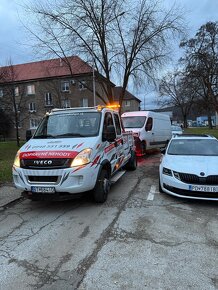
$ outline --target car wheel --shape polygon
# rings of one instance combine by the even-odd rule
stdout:
[[[131,156],[129,160],[125,166],[125,169],[133,171],[134,170],[136,170],[137,166],[137,159],[135,151],[132,150],[131,152]]]
[[[93,193],[94,199],[96,203],[104,203],[107,199],[108,194],[110,190],[110,175],[108,171],[109,170],[103,169],[102,170],[99,175],[97,179],[95,187],[93,191]]]
[[[160,193],[164,193],[164,191],[162,189],[160,181],[160,177],[159,179],[159,191]]]

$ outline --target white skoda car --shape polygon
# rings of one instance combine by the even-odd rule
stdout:
[[[218,140],[214,137],[207,135],[189,135],[185,134],[174,136],[170,141],[165,152],[162,152],[163,154],[159,169],[159,191],[175,196],[185,198],[208,200],[218,200]]]

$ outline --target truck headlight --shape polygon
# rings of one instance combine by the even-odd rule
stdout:
[[[14,164],[13,165],[17,167],[20,167],[20,160],[19,153],[21,152],[18,151],[16,155],[14,160]]]
[[[74,159],[71,164],[71,167],[73,167],[85,165],[89,163],[90,163],[90,158],[92,151],[92,149],[88,148],[83,150],[74,158]]]

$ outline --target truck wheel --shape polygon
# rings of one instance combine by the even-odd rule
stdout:
[[[137,168],[137,158],[135,153],[136,152],[132,150],[131,152],[131,156],[129,160],[125,166],[125,169],[133,171],[134,170]]]
[[[101,173],[100,173],[96,182],[95,189],[94,187],[93,194],[95,202],[100,203],[104,203],[107,199],[108,194],[110,189],[110,176],[109,172],[105,169],[102,169]]]

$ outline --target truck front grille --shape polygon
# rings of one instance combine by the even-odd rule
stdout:
[[[45,183],[43,182],[52,183],[56,183],[58,180],[58,176],[28,176],[29,183],[30,182],[36,182],[39,183],[37,182]]]
[[[73,159],[56,158],[58,159],[22,159],[21,162],[21,168],[30,169],[54,169],[69,168],[71,164],[72,160]]]

